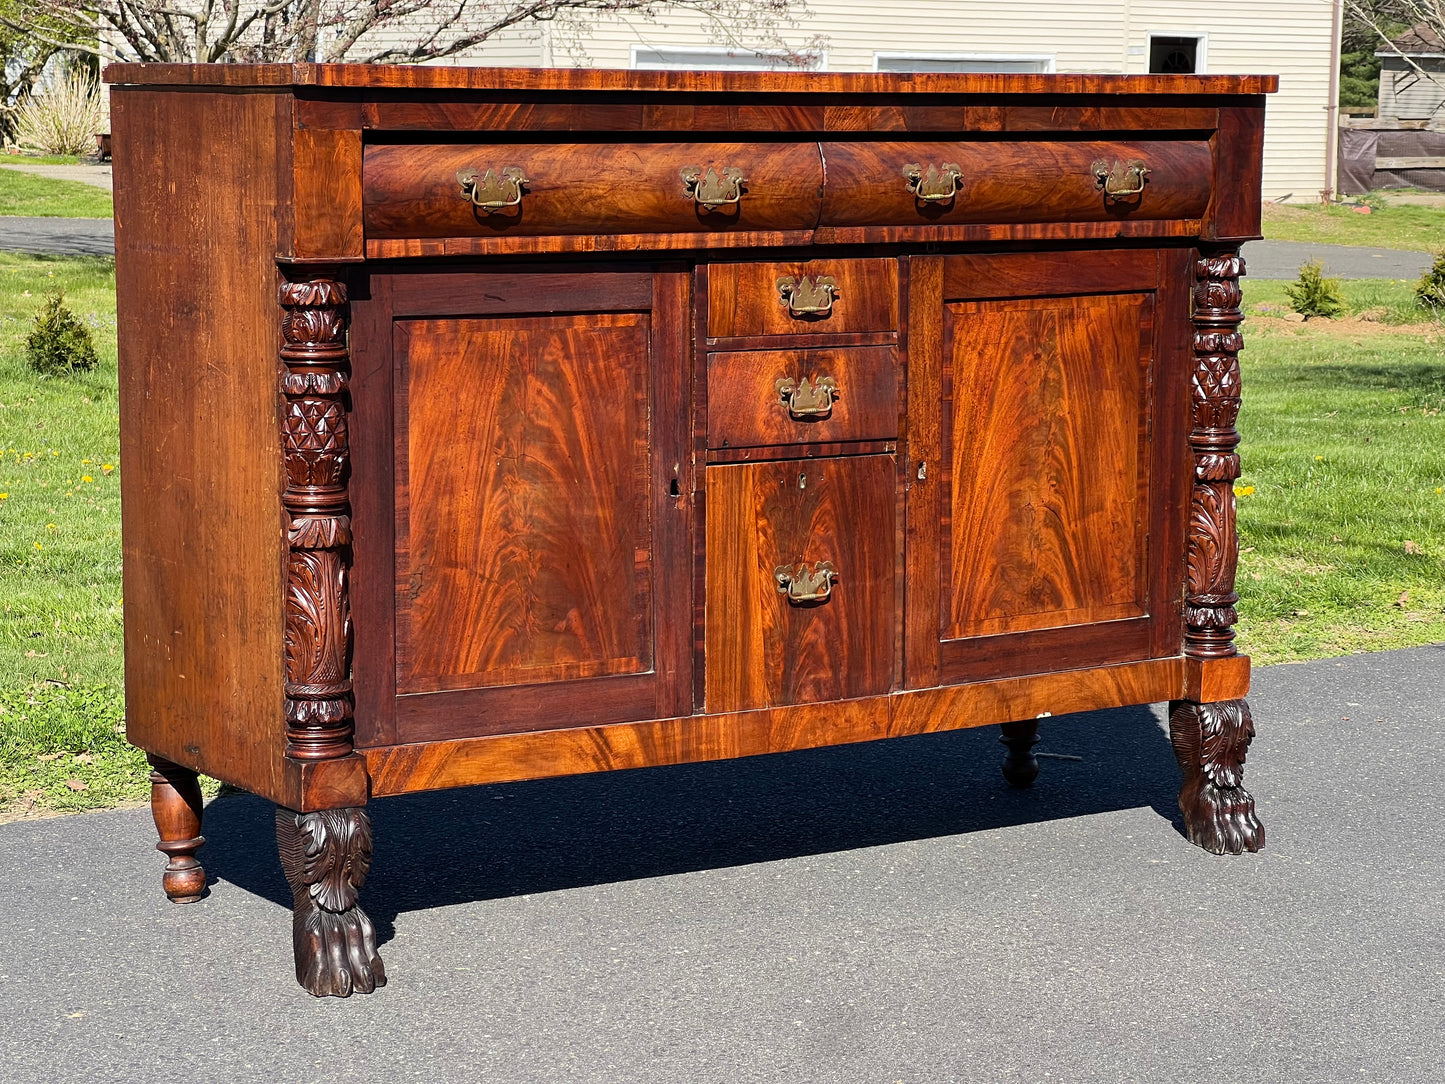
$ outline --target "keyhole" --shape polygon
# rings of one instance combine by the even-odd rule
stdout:
[[[807,480],[806,473],[801,473],[799,480],[799,489],[802,490],[806,489]]]

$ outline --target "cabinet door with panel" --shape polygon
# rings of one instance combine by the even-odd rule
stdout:
[[[1178,651],[1181,591],[1178,581],[1181,501],[1188,502],[1176,463],[1184,445],[1187,385],[1181,386],[1187,344],[1157,336],[1161,310],[1186,315],[1180,252],[1120,251],[1083,254],[964,255],[912,261],[909,405],[910,453],[917,473],[909,498],[908,684],[915,687],[975,679],[985,673],[1021,674],[1164,656]],[[916,329],[931,317],[931,332]]]
[[[689,711],[686,618],[689,555],[683,452],[685,343],[686,275],[413,275],[385,283],[390,395],[372,378],[360,390],[391,426],[392,504],[384,512],[394,532],[386,552],[366,550],[368,558],[393,562],[391,598],[365,601],[390,608],[394,631],[393,688],[362,697],[383,712],[392,700],[395,739],[401,742],[673,715]]]

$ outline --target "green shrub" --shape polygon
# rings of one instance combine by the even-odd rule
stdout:
[[[1445,249],[1437,255],[1433,265],[1421,278],[1415,288],[1415,295],[1420,304],[1431,311],[1437,319],[1445,319]]]
[[[64,303],[63,290],[47,296],[45,304],[35,317],[34,326],[26,340],[26,352],[28,363],[33,370],[46,376],[65,375],[77,371],[88,371],[95,368],[98,361],[96,349],[90,331]]]
[[[1286,286],[1285,290],[1295,311],[1306,316],[1335,317],[1345,310],[1339,279],[1324,277],[1322,264],[1318,259],[1313,259],[1301,265],[1299,277],[1295,283]]]

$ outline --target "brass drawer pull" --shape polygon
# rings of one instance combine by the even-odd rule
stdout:
[[[819,276],[813,279],[806,277],[782,276],[776,282],[781,302],[786,305],[793,316],[824,316],[830,313],[837,294],[836,279],[831,276]]]
[[[957,163],[944,163],[941,168],[930,163],[925,170],[920,164],[911,163],[903,166],[903,174],[908,182],[907,188],[917,200],[924,202],[952,202],[958,193],[958,183],[963,175]]]
[[[1105,160],[1096,160],[1091,167],[1097,188],[1103,191],[1108,202],[1121,202],[1128,201],[1142,194],[1150,171],[1141,160],[1116,160],[1111,164]]]
[[[827,601],[831,594],[833,582],[837,575],[835,566],[829,561],[821,561],[810,571],[804,562],[794,566],[780,565],[773,572],[779,591],[785,593],[790,604],[797,605],[817,604]]]
[[[478,209],[487,213],[519,205],[523,196],[523,186],[530,182],[523,169],[514,165],[501,168],[500,175],[489,167],[479,181],[479,171],[473,167],[458,171],[456,175],[462,194]]]
[[[684,186],[684,195],[694,200],[701,210],[711,212],[723,206],[739,204],[746,184],[746,178],[742,170],[735,167],[724,167],[720,172],[710,165],[705,170],[696,165],[684,167],[680,173]]]
[[[826,417],[830,415],[838,387],[836,380],[829,376],[824,376],[811,383],[806,376],[799,381],[787,377],[778,379],[775,383],[775,388],[781,400],[787,404],[790,416],[800,419]]]

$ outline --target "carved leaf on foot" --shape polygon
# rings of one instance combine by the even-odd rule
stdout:
[[[348,808],[301,813],[277,807],[277,842],[283,868],[294,897],[293,940],[298,981],[314,996],[348,996],[353,992],[370,992],[387,981],[382,963],[377,953],[374,925],[358,905],[359,892],[369,872],[372,852],[370,821],[364,809]]]
[[[1243,699],[1204,704],[1180,700],[1171,705],[1170,738],[1184,777],[1178,799],[1190,841],[1215,854],[1257,851],[1264,846],[1265,832],[1256,814],[1253,797],[1242,787],[1243,769],[1248,747],[1254,736],[1254,727],[1247,703]]]

